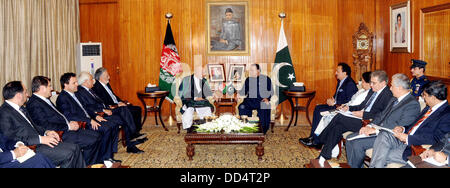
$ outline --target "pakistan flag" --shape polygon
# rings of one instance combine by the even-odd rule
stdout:
[[[161,57],[160,66],[160,71],[159,88],[163,91],[169,91],[170,93],[166,99],[173,103],[174,95],[172,91],[172,86],[174,83],[176,74],[182,73],[181,60],[176,47],[170,23],[168,23],[167,26],[164,44]]]
[[[283,92],[284,91],[288,90],[291,85],[296,81],[296,77],[290,54],[284,29],[283,24],[282,20],[281,26],[278,44],[274,67],[273,67],[272,71],[272,81],[275,85],[275,93],[279,99],[279,105],[287,99],[287,98]]]

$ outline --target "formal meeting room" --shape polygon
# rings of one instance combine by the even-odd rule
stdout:
[[[0,0],[0,168],[150,168],[215,169],[332,168],[449,168],[450,140],[450,0]],[[252,176],[257,183],[275,181],[275,174],[266,173],[252,174],[248,171],[240,174],[217,174],[211,181],[235,181]],[[199,179],[190,179],[191,171],[176,180],[183,183]]]

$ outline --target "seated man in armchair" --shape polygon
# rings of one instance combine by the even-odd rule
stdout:
[[[271,79],[265,75],[261,75],[260,67],[257,63],[250,66],[249,75],[250,77],[246,79],[245,84],[239,92],[238,97],[246,96],[243,103],[238,106],[240,116],[246,115],[247,116],[252,116],[252,111],[257,110],[260,121],[264,135],[268,130],[270,125],[270,121],[271,109],[270,99],[274,93],[272,87]]]
[[[183,107],[179,110],[183,114],[182,119],[183,129],[188,129],[192,126],[193,122],[193,116],[195,111],[197,111],[199,118],[203,119],[203,118],[208,116],[212,116],[212,112],[214,111],[214,106],[206,98],[214,96],[211,90],[207,81],[203,76],[203,70],[201,66],[197,66],[199,67],[195,67],[193,75],[185,77],[180,85],[179,90],[179,95],[182,101]]]

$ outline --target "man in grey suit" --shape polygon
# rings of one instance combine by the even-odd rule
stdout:
[[[399,125],[393,129],[394,134],[386,132],[382,132],[377,138],[374,144],[374,150],[370,167],[377,168],[382,168],[391,163],[401,164],[406,165],[407,157],[412,154],[411,150],[411,146],[431,145],[445,137],[445,134],[449,132],[450,124],[450,109],[447,100],[447,89],[444,83],[437,82],[432,82],[429,84],[425,85],[422,95],[428,107],[424,109],[419,118],[411,124],[403,126]]]
[[[355,136],[363,134],[367,136],[377,134],[380,132],[370,125],[378,125],[385,128],[392,129],[396,126],[401,125],[411,125],[418,116],[420,112],[420,106],[416,99],[410,93],[409,88],[410,86],[408,77],[403,74],[395,74],[392,78],[391,90],[394,96],[383,111],[378,115],[375,118],[372,122],[372,124],[360,129],[359,133],[355,133],[347,137],[352,138]],[[365,156],[365,151],[373,147],[377,136],[371,136],[371,137],[364,138],[347,141],[346,144],[347,157],[349,165],[353,168],[362,168]]]

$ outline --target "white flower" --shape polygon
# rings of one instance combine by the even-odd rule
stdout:
[[[228,134],[231,133],[236,132],[240,132],[240,130],[246,127],[256,127],[256,124],[244,123],[234,116],[230,115],[223,115],[217,119],[198,126],[201,133],[202,132],[207,132],[218,133],[222,131],[223,131]]]

